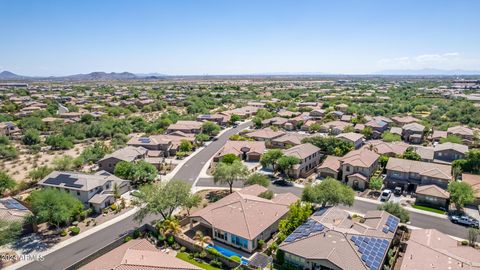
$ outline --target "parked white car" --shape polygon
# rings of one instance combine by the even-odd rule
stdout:
[[[384,189],[386,190],[383,190],[380,196],[380,201],[388,201],[390,198],[392,194],[392,191],[388,189]]]

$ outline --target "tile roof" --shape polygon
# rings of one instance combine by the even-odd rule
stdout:
[[[340,169],[341,164],[340,161],[340,157],[328,155],[326,158],[323,162],[319,167],[319,169],[326,168],[336,171],[339,171]]]
[[[477,198],[480,198],[480,175],[471,174],[465,173],[463,173],[462,176],[462,181],[467,183],[471,185],[475,192]]]
[[[421,175],[441,179],[448,180],[448,181],[452,179],[451,170],[451,166],[449,165],[439,164],[427,162],[418,161],[410,160],[395,158],[390,158],[386,166],[386,169],[389,170],[412,173],[417,173]]]
[[[445,143],[436,145],[434,148],[434,151],[453,150],[464,154],[468,152],[469,149],[468,146],[461,144],[460,144],[448,142]]]
[[[363,148],[360,149],[351,151],[339,160],[344,164],[348,164],[352,166],[359,167],[370,167],[377,161],[380,156],[376,153],[367,149]]]
[[[283,151],[284,155],[289,156],[294,156],[300,159],[304,159],[315,153],[319,152],[321,149],[314,145],[310,143],[306,143],[299,145],[295,146],[288,149],[284,149]]]
[[[430,196],[437,197],[447,199],[450,197],[450,193],[441,188],[435,185],[426,185],[424,186],[418,186],[415,192],[417,194],[425,195]]]
[[[456,127],[451,127],[447,129],[447,131],[448,133],[461,135],[468,136],[473,136],[474,134],[473,130],[467,127],[461,126],[454,126]]]
[[[264,139],[273,139],[281,136],[285,134],[285,132],[281,131],[275,131],[269,128],[265,128],[263,129],[255,130],[255,131],[245,134],[245,136],[253,138]]]
[[[253,240],[261,233],[285,215],[289,209],[289,205],[299,199],[294,195],[275,195],[280,197],[270,200],[258,197],[259,194],[267,189],[257,185],[253,185],[231,194],[214,203],[210,204],[206,207],[195,212],[189,217],[200,217],[209,223],[214,227],[219,229],[236,235],[249,240]]]
[[[223,156],[227,154],[233,154],[238,155],[243,153],[243,151],[247,151],[247,153],[255,153],[262,154],[264,153],[266,149],[265,142],[261,141],[234,141],[228,140],[223,147],[217,154],[217,156]]]

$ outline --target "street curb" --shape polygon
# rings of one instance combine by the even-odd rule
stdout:
[[[137,212],[139,209],[138,207],[134,207],[134,208],[121,215],[110,220],[93,228],[68,239],[55,245],[49,249],[43,252],[39,252],[38,255],[46,256],[60,249],[77,241],[93,234],[104,229],[105,228],[119,221],[129,217]],[[26,261],[20,261],[3,269],[6,270],[12,270],[20,268],[36,261],[30,261],[24,260]]]

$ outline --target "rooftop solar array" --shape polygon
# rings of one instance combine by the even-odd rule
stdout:
[[[83,186],[82,184],[78,184],[74,183],[79,179],[75,178],[72,178],[69,174],[65,174],[61,173],[62,174],[58,174],[56,177],[49,178],[44,181],[45,184],[55,185],[59,185],[64,184],[65,187],[78,188],[82,188]]]
[[[140,140],[139,141],[142,143],[150,143],[151,142],[150,138],[146,137],[142,137],[138,139]]]
[[[351,237],[351,241],[353,241],[357,247],[360,254],[362,254],[361,258],[364,263],[372,270],[377,270],[381,269],[384,257],[389,247],[389,241],[385,239],[376,238],[372,237],[358,236],[355,235]]]
[[[26,210],[28,209],[14,199],[4,199],[6,200],[2,200],[1,202],[5,207],[9,209],[22,210]]]
[[[383,228],[383,232],[386,233],[388,233],[388,231],[392,232],[396,232],[395,231],[399,223],[399,219],[393,216],[389,216],[386,223],[386,227]]]
[[[297,240],[302,238],[307,237],[311,234],[316,232],[320,232],[324,230],[324,226],[316,221],[312,219],[308,219],[306,222],[301,225],[291,234],[285,239],[285,242],[293,242]]]

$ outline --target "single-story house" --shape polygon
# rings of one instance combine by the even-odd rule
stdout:
[[[319,174],[319,177],[324,178],[331,177],[338,180],[340,168],[341,166],[340,157],[328,155],[324,161],[322,163],[317,169],[317,173]]]
[[[415,192],[416,198],[415,204],[419,205],[423,205],[431,207],[443,209],[448,210],[449,201],[450,195],[447,191],[435,185],[427,185],[423,186],[418,186]]]
[[[258,242],[261,240],[266,242],[277,230],[279,221],[287,215],[291,204],[298,201],[298,197],[290,193],[277,194],[270,200],[259,197],[259,195],[267,190],[266,188],[258,185],[252,185],[235,192],[206,207],[195,212],[189,217],[192,225],[196,221],[205,226],[211,229],[212,233],[211,237],[215,240],[235,247],[251,253],[258,247]]]
[[[350,142],[354,147],[354,149],[358,149],[362,146],[364,141],[364,137],[362,134],[351,132],[347,133],[341,133],[335,137],[348,142]]]
[[[178,131],[189,134],[197,134],[201,132],[202,128],[203,122],[197,121],[179,121],[173,124],[172,124],[167,128],[166,132],[168,133],[172,133]]]
[[[261,141],[234,141],[229,140],[225,144],[222,149],[218,152],[214,158],[214,161],[217,162],[224,156],[228,154],[234,154],[244,161],[251,162],[256,162],[260,161],[261,156],[266,150],[265,142]]]
[[[98,165],[100,170],[106,171],[113,174],[116,164],[121,161],[132,162],[143,159],[146,157],[148,150],[142,147],[127,146],[117,150],[110,154],[105,155],[103,158],[98,161]]]
[[[300,226],[279,245],[277,252],[283,252],[283,261],[277,261],[277,263],[297,269],[307,270],[314,269],[330,269],[339,270],[344,269],[363,270],[381,269],[399,224],[398,218],[384,211],[368,211],[365,216],[363,222],[354,221],[347,211],[335,207],[319,209],[305,223]]]
[[[448,142],[445,143],[436,145],[434,148],[434,161],[437,160],[437,161],[450,163],[456,160],[465,158],[466,155],[469,149],[467,145],[460,144]]]

